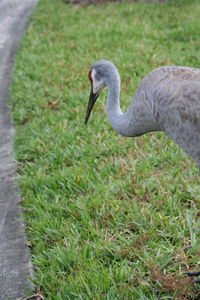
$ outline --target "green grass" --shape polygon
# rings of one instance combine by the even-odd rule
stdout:
[[[162,133],[154,133],[133,139],[124,138],[115,133],[108,123],[105,113],[106,90],[98,100],[86,127],[84,121],[90,87],[87,75],[91,64],[102,58],[112,60],[119,69],[122,79],[121,105],[125,110],[137,85],[146,73],[159,66],[173,64],[200,67],[199,40],[200,24],[199,20],[200,6],[199,0],[189,1],[173,1],[167,4],[123,3],[110,3],[97,6],[75,7],[64,4],[61,0],[41,0],[31,20],[17,56],[11,91],[13,117],[17,130],[15,144],[19,165],[18,172],[28,237],[35,273],[34,283],[37,288],[48,300],[83,299],[194,299],[200,292],[184,282],[184,271],[200,269],[199,255],[200,219],[199,209],[200,199],[199,172],[189,157]]]

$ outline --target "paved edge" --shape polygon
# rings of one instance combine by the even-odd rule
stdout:
[[[24,296],[34,288],[29,278],[33,276],[32,267],[29,250],[27,245],[21,207],[19,206],[20,200],[19,191],[16,178],[16,162],[14,158],[13,143],[13,139],[15,131],[12,122],[7,100],[9,99],[8,88],[10,81],[13,64],[13,59],[20,40],[27,24],[27,20],[38,0],[28,0],[23,6],[19,0],[11,4],[7,0],[7,13],[11,12],[11,5],[16,5],[15,12],[11,17],[11,23],[9,29],[9,42],[5,44],[5,49],[0,48],[0,64],[1,68],[0,73],[0,157],[0,300],[15,299]]]

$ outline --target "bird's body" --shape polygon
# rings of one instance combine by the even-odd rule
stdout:
[[[87,122],[92,108],[101,90],[106,86],[108,87],[108,97],[106,105],[106,111],[108,119],[112,127],[123,136],[135,137],[149,132],[158,131],[162,131],[192,157],[200,168],[200,69],[177,66],[168,66],[159,68],[146,75],[139,85],[134,95],[133,100],[125,113],[121,111],[119,99],[120,93],[120,77],[117,69],[112,62],[104,60],[100,60],[93,65],[89,75],[92,87],[86,119]]]

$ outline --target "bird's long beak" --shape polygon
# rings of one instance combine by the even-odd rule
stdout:
[[[92,88],[91,87],[91,91],[90,93],[88,105],[85,119],[85,124],[87,124],[90,114],[95,103],[99,95],[99,93],[95,93],[94,95]]]

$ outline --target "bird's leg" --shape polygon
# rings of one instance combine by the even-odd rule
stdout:
[[[187,272],[186,274],[191,277],[195,277],[198,276],[196,277],[200,276],[200,271],[196,272]],[[196,279],[192,282],[196,283],[200,283],[200,278]]]

